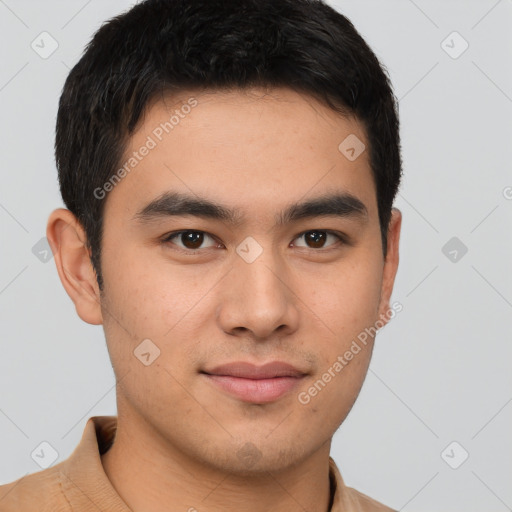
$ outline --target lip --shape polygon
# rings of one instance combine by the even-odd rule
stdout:
[[[246,362],[234,362],[218,366],[210,370],[201,372],[213,385],[245,402],[254,403],[267,403],[275,401],[293,390],[306,374],[288,363],[274,361],[261,366],[257,366]]]

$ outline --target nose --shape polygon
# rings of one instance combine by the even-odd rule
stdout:
[[[217,320],[224,331],[233,335],[246,335],[249,330],[252,337],[262,340],[267,339],[276,335],[290,334],[296,330],[299,324],[298,295],[292,276],[284,263],[269,250],[264,250],[262,254],[254,261],[250,263],[240,257],[236,256],[233,268],[222,282],[222,292],[218,294],[219,302],[217,309]]]

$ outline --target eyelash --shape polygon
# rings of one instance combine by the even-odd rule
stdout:
[[[166,234],[162,240],[162,243],[167,244],[172,243],[173,239],[185,233],[194,233],[205,234],[213,240],[216,241],[216,237],[204,231],[190,229],[186,230],[177,231]],[[348,245],[348,241],[345,235],[331,230],[311,229],[298,234],[294,239],[295,240],[303,236],[308,233],[315,232],[319,232],[329,234],[335,236],[342,245]],[[211,247],[204,249],[185,249],[173,244],[176,251],[188,254],[197,254],[203,250],[212,249],[215,247]],[[315,252],[325,252],[337,246],[339,244],[335,243],[325,248],[313,249],[315,248],[301,247],[304,248],[309,249]]]

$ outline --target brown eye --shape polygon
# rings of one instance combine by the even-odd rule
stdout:
[[[193,249],[198,249],[202,245],[204,237],[203,233],[195,232],[185,232],[180,235],[182,243],[186,248]]]
[[[321,230],[312,230],[301,234],[296,240],[303,238],[306,244],[305,247],[316,249],[321,249],[325,247],[325,243],[329,236],[333,237],[338,239],[338,241],[344,242],[343,238],[339,235],[335,233],[329,231]],[[304,245],[294,244],[299,247],[304,247]],[[335,244],[330,244],[326,246],[329,247]]]
[[[305,234],[305,239],[307,243],[312,244],[312,247],[317,248],[322,247],[324,244],[327,237],[327,236],[325,232],[317,231],[313,231]]]
[[[166,237],[163,241],[166,243],[171,243],[178,246],[179,248],[191,250],[191,251],[200,249],[205,247],[201,247],[205,240],[205,238],[209,238],[213,240],[211,236],[201,231],[195,231],[189,230],[187,231],[182,231],[173,233]],[[181,241],[181,245],[174,241],[176,238],[180,243]]]

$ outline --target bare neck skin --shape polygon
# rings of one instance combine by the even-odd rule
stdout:
[[[267,471],[253,474],[242,475],[230,474],[205,465],[188,457],[176,447],[165,443],[142,418],[129,423],[120,419],[114,444],[101,458],[105,473],[120,496],[134,512],[203,512],[228,512],[232,511],[257,512],[288,512],[292,510],[306,510],[310,512],[328,512],[330,503],[329,460],[330,441],[326,443],[315,453],[287,470],[278,472]]]

